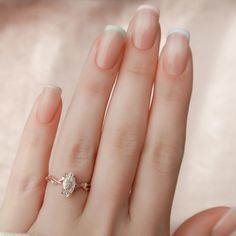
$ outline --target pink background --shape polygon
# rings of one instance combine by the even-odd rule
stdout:
[[[50,83],[63,87],[64,113],[67,107],[82,65],[93,39],[102,31],[106,24],[119,24],[126,28],[129,20],[137,6],[142,3],[150,3],[161,8],[162,46],[169,29],[178,26],[185,27],[191,31],[191,44],[193,51],[195,68],[194,77],[194,87],[189,117],[186,151],[175,198],[172,217],[172,228],[174,228],[189,216],[201,210],[218,205],[236,206],[236,147],[236,123],[236,45],[236,0],[203,0],[193,1],[187,0],[125,1],[100,1],[94,0],[82,1],[36,1],[4,1],[0,1],[0,132],[0,201],[2,200],[7,181],[22,130],[33,101],[44,85]]]

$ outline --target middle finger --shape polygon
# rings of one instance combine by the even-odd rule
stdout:
[[[101,214],[98,211],[94,212],[94,209],[103,209],[102,213],[112,219],[111,214],[115,213],[122,205],[126,205],[138,162],[145,136],[150,100],[151,92],[157,64],[160,37],[159,16],[158,10],[152,7],[146,6],[141,6],[137,11],[129,26],[127,38],[127,46],[120,73],[110,104],[106,118],[103,131],[92,181],[92,188],[88,198],[85,210],[90,214]],[[94,219],[101,219],[101,217],[94,217]]]

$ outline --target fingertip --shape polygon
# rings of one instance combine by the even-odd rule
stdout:
[[[181,224],[181,226],[177,229],[173,235],[174,236],[187,236],[192,235],[190,236],[207,235],[212,235],[212,230],[214,226],[222,216],[226,213],[229,208],[227,207],[215,207],[203,211],[196,214],[191,217]]]
[[[166,43],[163,50],[163,66],[166,73],[177,78],[179,75],[183,74],[187,67],[189,59],[189,39],[190,37],[188,31],[178,28],[177,28],[170,31],[167,37]]]
[[[103,70],[109,70],[115,68],[115,66],[118,62],[123,48],[126,36],[126,32],[121,26],[115,25],[107,25],[104,30],[104,31],[100,37],[100,41],[98,47],[97,45],[97,50],[96,54],[95,61],[98,67],[99,68]]]
[[[223,236],[227,235],[228,236],[232,236],[236,234],[236,220],[235,222],[236,216],[236,208],[234,207],[230,208],[225,212],[225,213],[217,222],[214,226],[212,230],[212,236]]]

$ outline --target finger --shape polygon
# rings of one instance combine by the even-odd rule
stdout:
[[[191,53],[189,47],[189,36],[187,32],[182,30],[174,30],[169,36],[160,56],[158,72],[155,84],[154,94],[146,139],[139,167],[134,185],[130,208],[131,215],[139,222],[148,221],[149,222],[143,230],[148,230],[148,232],[162,232],[169,228],[168,222],[170,214],[171,205],[180,166],[183,154],[184,148],[187,116],[192,86],[192,64]],[[142,228],[145,224],[139,224]],[[139,209],[143,209],[141,213]],[[157,226],[156,222],[159,222]]]
[[[236,207],[229,209],[218,222],[217,222],[212,230],[212,236],[235,236],[236,234]]]
[[[60,178],[66,173],[73,172],[76,176],[78,182],[90,182],[94,163],[100,138],[101,129],[108,100],[115,81],[123,51],[125,39],[125,31],[121,28],[117,26],[108,26],[102,35],[98,37],[88,57],[79,79],[77,87],[65,119],[63,123],[61,132],[55,149],[54,156],[50,171],[51,174]],[[46,199],[44,203],[43,210],[40,218],[43,222],[44,217],[55,218],[64,222],[76,218],[82,212],[88,193],[80,189],[68,198],[62,195],[60,187],[49,184],[46,193]]]
[[[213,235],[212,230],[217,221],[227,212],[229,208],[225,207],[217,207],[209,209],[208,209],[197,214],[193,216],[187,220],[177,229],[173,235],[174,236],[190,236],[188,235],[195,236],[204,236]],[[220,234],[223,236],[228,236],[228,234]]]
[[[146,6],[138,9],[138,10],[131,22],[128,32],[128,40],[126,50],[118,79],[111,101],[106,118],[94,173],[93,176],[92,187],[86,207],[89,213],[94,214],[100,214],[101,212],[94,212],[94,209],[102,209],[103,216],[116,213],[127,202],[129,193],[133,180],[145,134],[152,86],[157,64],[158,52],[160,36],[160,31],[158,19],[160,14],[155,8]]]
[[[48,163],[58,124],[61,112],[61,89],[57,87],[50,87],[45,88],[41,94],[37,99],[25,126],[21,139],[19,147],[9,181],[5,197],[3,203],[0,215],[0,231],[13,232],[26,232],[35,220],[39,211],[43,200],[46,185],[45,177],[48,172]]]

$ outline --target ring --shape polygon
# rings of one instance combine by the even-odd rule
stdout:
[[[70,197],[75,190],[80,189],[81,189],[85,191],[89,191],[91,186],[90,183],[83,182],[79,183],[77,183],[76,177],[74,173],[70,172],[68,173],[67,173],[60,179],[58,179],[51,175],[47,176],[46,179],[49,182],[56,185],[62,185],[62,189],[61,193],[66,197]]]

